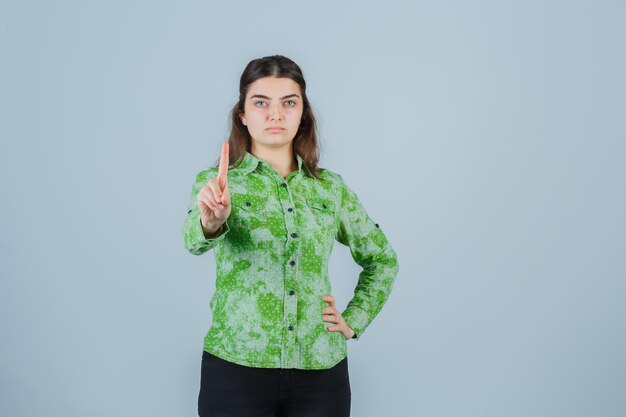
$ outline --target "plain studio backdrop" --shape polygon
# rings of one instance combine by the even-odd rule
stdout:
[[[318,122],[322,149],[321,165],[341,174],[388,237],[398,255],[400,271],[388,302],[359,341],[348,341],[353,416],[497,417],[626,416],[626,123],[626,62],[624,52],[626,6],[618,1],[418,2],[255,2],[3,1],[0,6],[0,179],[2,198],[0,229],[0,416],[45,416],[196,416],[203,337],[212,320],[208,303],[215,287],[214,252],[197,257],[185,251],[181,231],[195,174],[215,163],[228,132],[228,114],[237,99],[239,77],[249,60],[272,54],[286,55],[302,67]],[[351,298],[360,271],[346,247],[336,243],[329,273],[339,309]]]

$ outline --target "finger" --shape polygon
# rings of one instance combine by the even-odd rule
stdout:
[[[221,207],[213,201],[205,197],[203,201],[206,206],[214,213],[218,213],[222,211],[223,209],[223,207]]]
[[[230,193],[229,195],[228,181],[226,181],[223,188],[222,189],[222,193],[225,194],[226,197],[229,197]]]
[[[335,300],[333,296],[328,295],[324,295],[323,298],[323,299],[329,303],[331,307],[334,307],[335,305]]]
[[[327,329],[330,331],[337,331],[343,333],[345,332],[343,331],[348,329],[344,329],[343,325],[341,324],[336,324],[338,325],[330,326]]]
[[[201,190],[202,197],[207,201],[207,205],[214,211],[217,209],[223,209],[223,206],[217,201],[213,192],[210,186],[208,185]]]
[[[216,203],[220,203],[221,205],[222,197],[222,192],[219,188],[219,186],[216,182],[212,181],[207,184],[207,185],[210,189],[213,194]]]
[[[224,207],[220,200],[215,193],[211,187],[212,186],[209,186],[207,191],[210,197],[210,199],[213,204],[216,208],[220,210],[224,209]]]
[[[209,200],[208,195],[204,188],[202,188],[199,192],[197,196],[197,201],[200,202],[200,201],[207,205]]]
[[[329,322],[335,323],[339,323],[339,322],[338,318],[334,315],[326,314],[325,313],[322,317],[323,320]]]
[[[225,184],[225,186],[222,190],[221,203],[224,205],[230,205],[230,195],[228,187],[228,181],[226,181]]]
[[[215,211],[210,201],[206,196],[202,195],[198,197],[198,201],[210,209],[210,210]]]
[[[218,180],[222,189],[224,188],[227,181],[227,173],[229,162],[229,144],[226,140],[222,145],[222,148],[220,160],[218,174]]]

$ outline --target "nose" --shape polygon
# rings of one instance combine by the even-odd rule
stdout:
[[[280,103],[271,106],[269,114],[270,120],[278,120],[282,119],[282,114],[280,106]]]

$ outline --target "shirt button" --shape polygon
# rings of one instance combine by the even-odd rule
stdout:
[[[293,210],[290,206],[288,209],[289,212],[292,212]]]
[[[297,233],[296,234],[295,232],[291,234],[291,238],[292,237],[294,238],[298,236]]]
[[[290,331],[294,329],[292,325],[289,325],[288,330],[290,330]]]
[[[289,293],[289,295],[292,295],[296,292],[294,290],[290,290]]]
[[[291,264],[289,265],[293,265],[291,266],[295,265],[296,262],[293,260],[292,259],[289,263]]]
[[[379,224],[377,223],[374,225],[378,228],[379,228]]]
[[[281,185],[281,187],[285,188],[287,186],[285,182],[284,181]]]

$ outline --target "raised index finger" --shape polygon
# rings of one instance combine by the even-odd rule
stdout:
[[[219,167],[218,176],[218,180],[223,189],[224,185],[225,187],[227,176],[227,172],[229,164],[229,145],[227,141],[223,142],[220,160]]]

